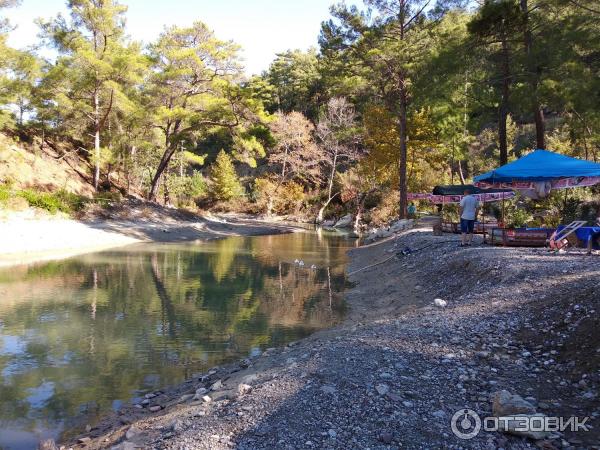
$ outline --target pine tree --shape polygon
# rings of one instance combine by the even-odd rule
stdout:
[[[91,136],[93,140],[92,160],[94,165],[93,181],[94,187],[98,190],[102,155],[102,140],[110,118],[120,108],[128,108],[129,100],[125,92],[126,87],[139,82],[145,61],[140,52],[139,44],[129,42],[125,34],[125,21],[124,17],[127,7],[114,0],[69,0],[68,5],[71,15],[70,22],[60,15],[52,21],[39,23],[44,34],[60,52],[57,62],[47,73],[42,86],[56,107],[58,118],[68,117],[75,128],[79,129],[80,138],[85,142]]]
[[[211,169],[212,193],[213,199],[226,201],[243,196],[243,188],[240,183],[234,166],[231,157],[221,149]]]

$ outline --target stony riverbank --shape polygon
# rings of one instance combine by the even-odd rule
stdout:
[[[346,294],[351,311],[343,324],[281,349],[271,349],[227,367],[216,368],[169,390],[148,393],[143,402],[126,407],[71,441],[72,448],[259,449],[368,449],[431,448],[519,449],[532,448],[596,448],[600,438],[599,364],[598,311],[600,300],[600,258],[579,253],[552,255],[541,249],[504,249],[479,245],[461,249],[455,236],[434,237],[430,232],[415,230],[351,251],[350,280],[356,285]],[[589,416],[590,432],[546,434],[535,439],[503,433],[482,432],[472,440],[461,440],[452,433],[449,421],[455,412],[468,407],[484,417],[492,413],[491,396],[503,390],[523,396],[524,411],[556,416]],[[435,298],[443,299],[447,307],[434,307]]]

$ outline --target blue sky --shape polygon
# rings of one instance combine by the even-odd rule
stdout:
[[[277,53],[289,49],[305,49],[316,45],[321,22],[329,17],[329,6],[338,0],[123,0],[119,2],[128,6],[127,21],[128,32],[134,39],[149,42],[155,39],[166,25],[186,26],[197,20],[201,20],[214,30],[217,36],[222,39],[231,39],[242,46],[247,74],[256,74],[266,69]],[[38,17],[49,18],[60,12],[66,13],[66,0],[23,0],[19,7],[5,10],[4,14],[18,28],[11,33],[9,44],[14,47],[21,48],[36,44],[38,30],[33,21]]]

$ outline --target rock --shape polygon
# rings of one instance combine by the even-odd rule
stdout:
[[[83,437],[78,439],[78,443],[82,444],[86,444],[90,442],[91,442],[92,439],[89,437]]]
[[[514,395],[504,389],[493,394],[492,395],[492,412],[495,417],[512,416],[520,414],[535,414],[536,412],[535,407],[518,395]]]
[[[39,450],[57,450],[56,442],[52,439],[48,439],[40,442],[37,448]]]
[[[238,385],[238,394],[243,396],[244,395],[248,394],[252,390],[252,386],[242,383]]]
[[[148,409],[152,412],[157,412],[161,410],[162,408],[162,406],[158,405],[154,406],[153,406]]]
[[[138,445],[134,443],[130,442],[125,441],[127,442],[122,442],[121,444],[111,447],[111,450],[137,450],[141,447]]]
[[[525,437],[534,440],[540,440],[544,439],[550,435],[550,433],[546,431],[523,431],[515,429],[517,428],[522,428],[523,422],[519,420],[510,420],[506,423],[504,431],[508,433],[513,435]],[[544,414],[537,413],[535,414],[512,414],[512,416],[517,417],[522,417],[526,418],[531,417],[545,417]]]
[[[321,223],[323,224],[320,224],[324,227],[333,227],[336,223],[336,221],[334,220],[327,220]]]
[[[218,380],[212,384],[210,390],[215,391],[222,389],[223,385],[221,380]]]
[[[125,436],[127,440],[134,440],[141,432],[141,430],[136,427],[133,426],[129,428],[130,429],[126,432]]]
[[[434,305],[439,308],[445,308],[447,305],[448,304],[445,300],[437,298],[437,299],[434,300]]]
[[[206,395],[202,397],[203,402],[208,403],[210,403],[212,400],[210,396]]]
[[[251,360],[246,358],[240,361],[240,367],[245,369],[251,366],[252,364]]]
[[[353,224],[353,215],[351,214],[347,214],[349,215],[344,216],[335,223],[334,227],[337,228],[351,228]]]
[[[329,437],[333,439],[335,439],[337,436],[337,432],[335,430],[331,429],[329,429],[328,432]]]
[[[184,430],[184,426],[182,422],[179,420],[175,420],[174,422],[169,425],[168,429],[176,433],[179,433]]]
[[[412,408],[414,407],[414,403],[410,401],[403,401],[402,403],[404,407],[408,408]]]
[[[590,391],[586,392],[581,396],[585,399],[593,399],[597,396],[596,395],[594,392]]]
[[[262,352],[260,348],[253,348],[250,352],[250,358],[256,358],[260,356],[261,356]]]
[[[389,386],[385,384],[380,384],[376,385],[375,389],[378,393],[380,395],[384,395],[388,393],[389,391]]]
[[[433,411],[432,415],[437,418],[442,419],[446,417],[446,413],[442,410],[438,410],[434,412]]]
[[[334,386],[326,385],[321,387],[321,391],[327,394],[331,395],[336,393],[336,389]]]
[[[403,219],[395,222],[390,226],[389,231],[392,233],[396,233],[400,231],[406,230],[410,228],[414,225],[414,221],[409,219]]]
[[[379,436],[379,440],[384,443],[386,444],[390,444],[393,440],[393,436],[392,433],[388,432],[382,432]]]
[[[180,402],[184,402],[188,401],[192,399],[195,399],[195,395],[193,394],[188,394],[181,396],[179,400]]]

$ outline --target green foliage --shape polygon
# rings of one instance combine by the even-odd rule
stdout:
[[[192,175],[174,176],[170,176],[167,181],[170,195],[176,199],[176,206],[193,208],[196,202],[207,195],[207,185],[204,177],[199,171],[192,171]]]
[[[11,197],[12,189],[11,191],[10,187],[3,184],[0,184],[0,203],[4,203],[5,204]]]
[[[521,206],[507,208],[505,215],[505,220],[507,228],[521,228],[526,226],[533,218],[530,212],[527,211],[525,207]]]
[[[276,58],[271,64],[265,75],[265,79],[269,84],[269,88],[259,83],[255,80],[253,86],[256,93],[259,85],[259,92],[268,109],[272,113],[279,111],[286,113],[294,111],[299,111],[312,120],[316,121],[322,101],[319,97],[322,95],[320,83],[319,62],[316,49],[312,48],[305,52],[298,50],[291,50],[278,54]]]
[[[243,196],[244,191],[237,174],[231,158],[228,154],[221,150],[217,156],[215,163],[211,167],[211,173],[210,177],[211,183],[211,195],[213,199],[221,201],[228,201]]]
[[[90,199],[62,190],[51,193],[38,191],[33,189],[15,190],[5,185],[0,185],[0,206],[6,207],[10,207],[11,201],[17,198],[20,198],[26,201],[28,206],[41,209],[53,214],[60,212],[70,214],[82,209],[85,204]]]
[[[195,199],[202,197],[207,194],[207,186],[206,181],[204,177],[200,172],[194,171],[192,176],[188,177],[187,188],[187,194],[190,198]]]

